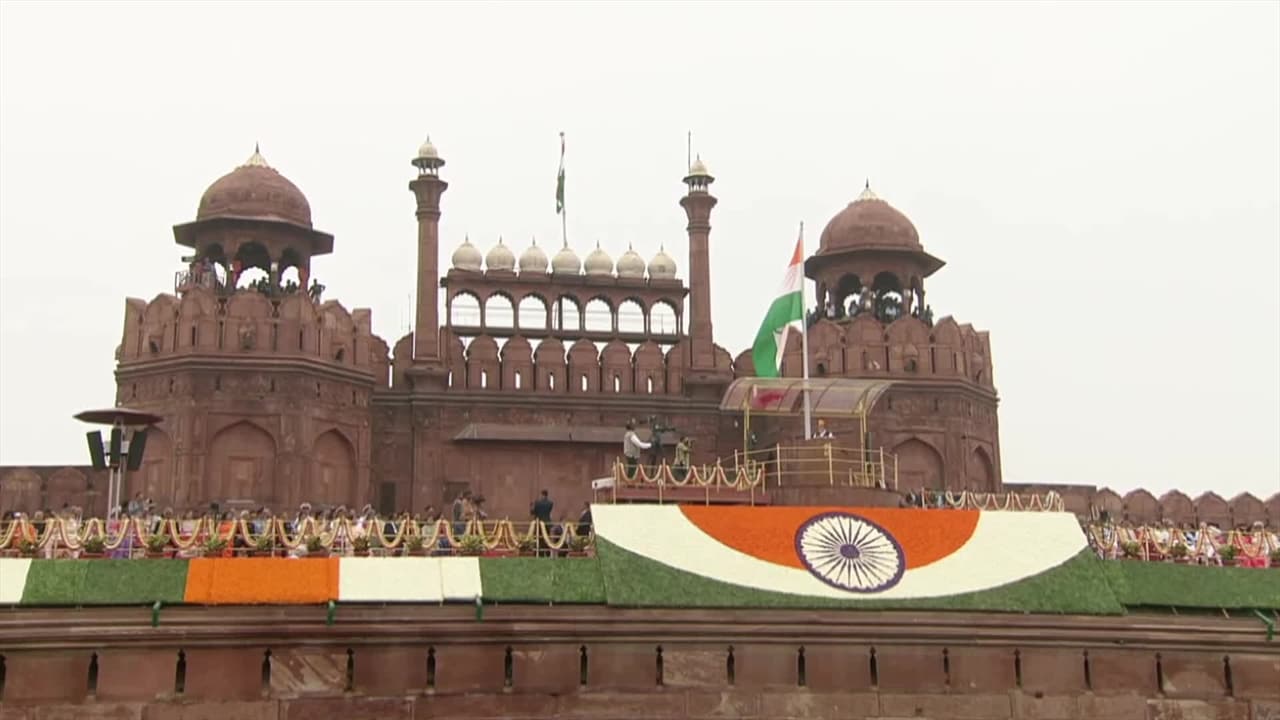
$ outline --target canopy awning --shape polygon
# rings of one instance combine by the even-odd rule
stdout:
[[[805,388],[809,391],[812,415],[817,416],[866,416],[881,396],[895,382],[890,380],[837,378],[770,378],[748,377],[734,380],[725,393],[720,404],[721,411],[738,412],[748,411],[754,414],[797,415],[803,413],[803,400]]]

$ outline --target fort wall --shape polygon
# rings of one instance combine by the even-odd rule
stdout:
[[[343,606],[330,626],[322,608],[165,609],[151,628],[146,610],[24,610],[3,621],[3,696],[0,713],[6,720],[204,718],[266,720],[573,717],[590,718],[843,718],[1173,720],[1274,720],[1280,712],[1280,659],[1257,621],[1219,618],[1109,618],[818,612],[491,607],[479,623],[468,606],[367,608]]]

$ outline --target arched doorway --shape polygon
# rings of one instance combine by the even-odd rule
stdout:
[[[913,438],[898,445],[893,449],[898,459],[898,488],[903,491],[926,489],[944,489],[944,468],[942,458],[934,448],[921,440]]]
[[[967,467],[966,489],[981,492],[990,492],[994,490],[994,474],[993,463],[985,448],[977,447],[971,453]]]
[[[354,496],[355,473],[354,450],[345,437],[336,430],[331,430],[319,436],[314,444],[313,455],[314,463],[311,481],[304,491],[304,497],[299,500],[328,505],[348,504]]]
[[[207,500],[224,502],[228,500],[245,500],[260,503],[269,502],[273,497],[276,456],[276,444],[271,435],[258,426],[242,421],[227,427],[217,433],[210,445],[208,466],[209,470]]]

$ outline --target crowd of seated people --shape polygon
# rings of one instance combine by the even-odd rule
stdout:
[[[484,508],[484,498],[465,491],[455,501],[447,517],[430,505],[419,513],[403,513],[382,517],[368,504],[357,512],[344,506],[321,508],[305,502],[295,510],[275,512],[264,506],[251,509],[222,509],[216,503],[200,510],[189,509],[179,513],[170,508],[160,508],[138,494],[106,519],[84,518],[82,509],[68,504],[58,511],[42,510],[29,515],[6,511],[0,519],[0,555],[53,558],[66,557],[176,557],[264,555],[302,557],[319,553],[330,555],[384,555],[529,554],[559,556],[590,551],[593,527],[587,503],[576,521],[551,522],[549,499],[544,495],[529,521],[491,520]]]
[[[1150,525],[1133,524],[1127,521],[1112,523],[1104,514],[1096,519],[1086,519],[1082,524],[1091,547],[1100,558],[1177,562],[1210,565],[1222,565],[1255,568],[1280,567],[1280,532],[1260,521],[1226,528],[1207,522],[1177,524],[1171,521]]]

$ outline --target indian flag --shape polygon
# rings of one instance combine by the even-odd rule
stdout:
[[[803,236],[797,240],[794,252],[781,284],[768,310],[755,339],[752,356],[756,375],[760,377],[777,377],[780,373],[783,357],[789,332],[802,332],[803,312],[802,285],[803,279]]]
[[[560,163],[557,176],[556,199],[556,211],[558,215],[563,212],[565,205],[565,172],[564,165],[565,143],[564,133],[560,132],[561,148]]]

